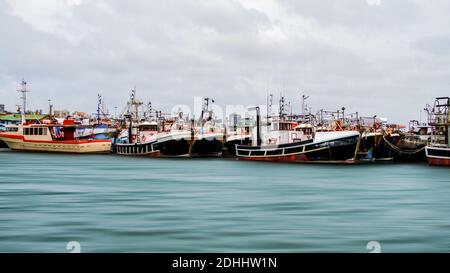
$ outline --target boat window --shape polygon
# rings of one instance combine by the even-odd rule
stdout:
[[[43,130],[42,134],[45,135],[47,135],[47,128],[42,128]]]
[[[7,126],[6,131],[11,132],[18,132],[18,128],[16,127],[8,127]]]
[[[279,126],[279,130],[291,130],[292,126],[292,124],[290,123],[280,123]]]
[[[43,130],[42,129],[44,128],[38,128],[38,135],[42,135],[43,134]]]

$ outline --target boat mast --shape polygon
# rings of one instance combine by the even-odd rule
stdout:
[[[25,118],[26,112],[26,93],[30,92],[30,90],[27,90],[27,82],[22,78],[21,84],[21,88],[17,90],[17,91],[21,93],[22,106],[21,113],[22,124],[26,123],[26,116]]]
[[[280,120],[283,120],[285,115],[285,101],[284,96],[281,96],[280,99],[279,116]]]
[[[269,119],[272,113],[271,114],[272,110],[273,98],[273,94],[269,94],[267,100],[268,100],[267,105],[267,113],[266,120],[267,118],[267,123],[269,123]]]
[[[53,120],[52,115],[53,109],[52,100],[50,99],[48,99],[49,107],[49,118],[51,122]]]
[[[205,99],[204,97],[204,102],[203,104],[201,116],[201,118],[202,122],[204,118],[204,114],[207,112],[209,114],[209,118],[212,118],[212,111],[209,110],[209,104],[210,102],[213,103],[215,102],[214,99],[207,97]],[[202,123],[202,128],[203,126],[203,121]]]
[[[310,97],[303,94],[302,97],[302,123],[305,123],[305,105],[306,99],[307,99]]]
[[[139,121],[139,107],[144,103],[136,99],[136,87],[133,87],[135,88],[131,90],[130,102],[129,100],[128,105],[127,113],[133,115],[133,111],[134,113],[134,117],[136,121]]]
[[[152,119],[152,111],[153,113],[152,103],[150,102],[147,103],[147,108],[148,118],[151,122]],[[145,118],[147,118],[146,115]]]
[[[97,113],[97,124],[100,124],[100,117],[101,107],[100,109],[102,102],[102,98],[100,94],[98,94],[98,98]]]

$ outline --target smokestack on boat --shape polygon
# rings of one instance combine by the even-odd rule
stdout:
[[[257,146],[259,146],[261,145],[260,128],[260,107],[258,106],[254,107],[251,107],[247,109],[251,111],[254,110],[256,110],[256,115],[257,113],[256,119],[257,141]]]

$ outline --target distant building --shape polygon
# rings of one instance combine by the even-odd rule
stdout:
[[[54,110],[53,115],[56,118],[67,118],[65,117],[69,116],[69,111],[65,110]]]
[[[20,115],[22,114],[6,114],[8,115],[4,115],[0,116],[0,124],[8,125],[9,124],[20,124],[22,116]],[[34,114],[26,114],[25,117],[26,121],[32,123],[39,123],[40,121],[41,120],[47,117],[46,115]]]
[[[75,118],[79,118],[81,119],[88,118],[88,114],[84,112],[76,111],[72,113],[72,116]]]
[[[5,105],[4,104],[0,104],[0,113],[4,113],[5,111]]]

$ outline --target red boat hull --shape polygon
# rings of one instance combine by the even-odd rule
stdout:
[[[440,166],[450,166],[450,158],[445,159],[439,158],[428,157],[428,163],[429,165]]]
[[[237,158],[240,160],[257,161],[265,161],[284,162],[305,162],[309,161],[307,157],[303,154],[299,155],[289,155],[285,156],[269,157],[241,157]]]
[[[328,160],[318,161],[310,160],[303,154],[299,155],[291,155],[287,156],[271,157],[239,157],[238,160],[255,161],[275,162],[292,163],[300,163],[321,164],[348,164],[369,163],[368,162],[349,160]]]

